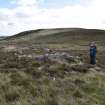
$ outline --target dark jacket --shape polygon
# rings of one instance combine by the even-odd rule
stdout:
[[[97,52],[97,50],[96,46],[91,46],[90,49],[90,54],[91,56],[95,56]]]

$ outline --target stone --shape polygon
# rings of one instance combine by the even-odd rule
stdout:
[[[96,66],[94,69],[97,71],[100,71],[101,69],[101,68]]]

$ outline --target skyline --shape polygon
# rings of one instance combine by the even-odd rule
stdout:
[[[104,11],[105,7],[104,8],[105,2],[104,0],[0,0],[0,35],[12,35],[23,31],[36,29],[49,28],[69,28],[76,27],[80,28],[99,29],[105,29],[105,15]]]

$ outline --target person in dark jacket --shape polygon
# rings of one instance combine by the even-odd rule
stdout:
[[[91,43],[90,48],[90,64],[94,64],[92,65],[96,64],[96,57],[97,49],[95,43]]]

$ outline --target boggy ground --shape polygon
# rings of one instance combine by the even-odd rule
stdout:
[[[8,50],[4,48],[3,47],[0,51],[0,105],[105,105],[105,52],[103,51],[98,51],[97,58],[97,64],[93,66],[89,64],[89,60],[88,51],[81,50],[72,50],[68,51],[60,50],[56,50],[53,52],[60,52],[67,53],[74,57],[74,60],[71,61],[70,58],[67,62],[61,60],[61,62],[55,61],[48,59],[44,61],[37,60],[31,57],[32,54],[34,56],[39,54],[42,55],[48,53],[43,49],[32,49],[34,48],[29,49],[27,48],[19,49],[13,48],[16,50],[10,49]]]

